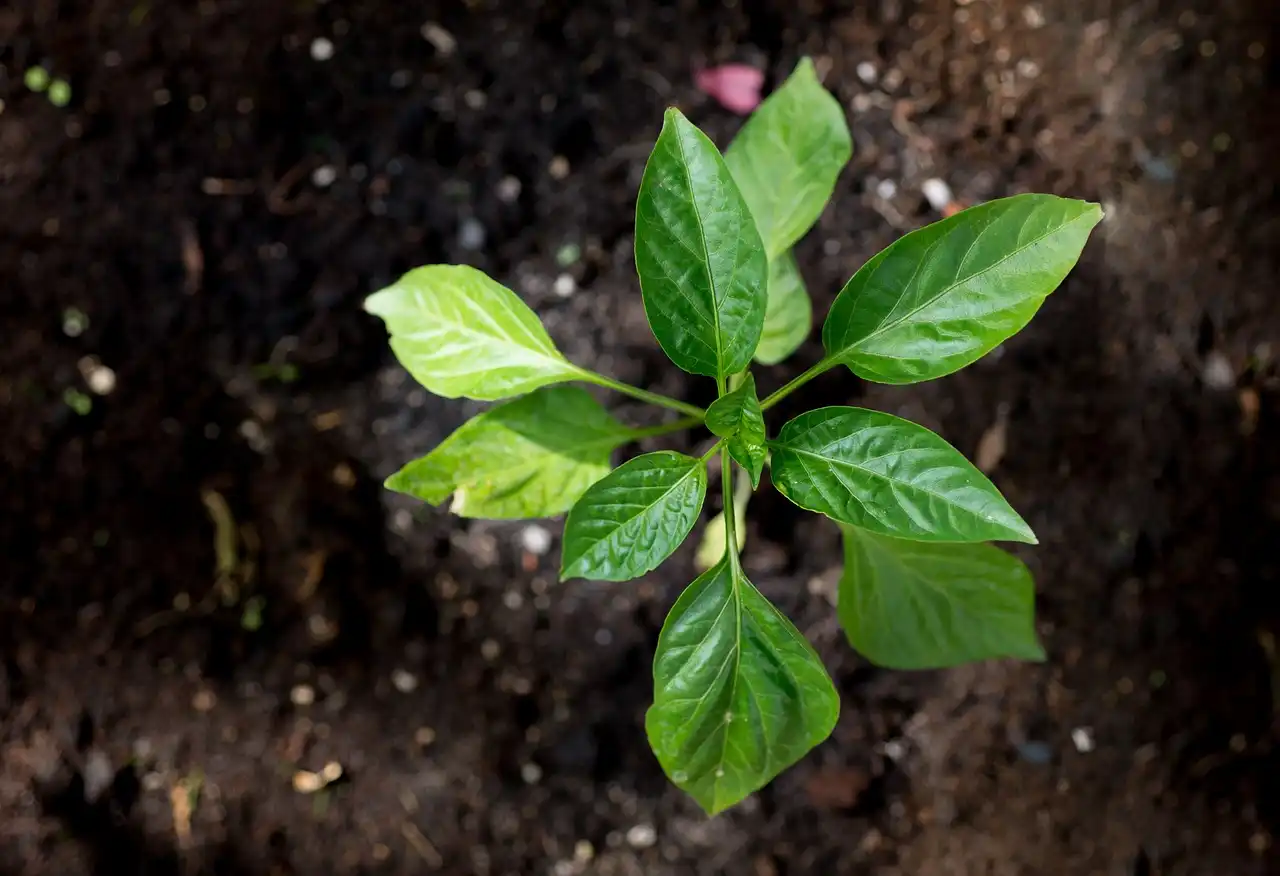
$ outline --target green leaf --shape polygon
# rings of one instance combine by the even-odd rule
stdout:
[[[768,453],[766,445],[766,429],[755,387],[754,377],[748,373],[738,388],[717,399],[707,410],[705,424],[712,433],[726,440],[730,455],[750,474],[753,487],[758,487]]]
[[[570,510],[564,530],[561,579],[579,577],[604,581],[627,581],[651,571],[676,550],[690,532],[702,508],[708,484],[705,462],[669,450],[645,454],[630,460],[590,487]]]
[[[726,809],[760,788],[826,738],[836,724],[840,700],[818,656],[800,632],[748,581],[736,562],[727,558],[699,577],[679,597],[665,621],[657,647],[654,664],[655,701],[645,717],[649,742],[668,777],[711,815]]]
[[[930,542],[973,542],[1005,540],[1036,543],[1034,534],[987,478],[941,437],[919,425],[885,413],[853,407],[827,407],[804,413],[784,425],[771,447],[772,482],[783,495],[801,507],[879,534]]]
[[[611,452],[634,437],[632,431],[612,418],[587,391],[574,387],[548,387],[500,405],[469,420],[426,456],[409,463],[385,482],[388,488],[439,506],[452,493],[451,512],[464,517],[492,519],[518,519],[550,516],[567,512],[588,487],[609,473]]]
[[[645,168],[636,206],[635,256],[646,313],[659,344],[675,364],[687,372],[723,378],[747,368],[760,338],[766,306],[768,263],[753,219],[723,159],[710,140],[677,110],[668,109],[660,135]]]
[[[755,110],[726,151],[725,159],[751,211],[771,260],[787,252],[815,223],[832,194],[837,177],[852,155],[852,141],[842,106],[819,82],[811,59],[803,58],[786,82]]]
[[[838,591],[838,618],[853,647],[873,663],[893,669],[929,669],[1003,657],[1034,661],[1046,659],[1034,627],[1034,585],[1030,572],[1019,559],[995,547],[981,544],[930,544],[890,538],[842,524],[845,564]]]
[[[829,357],[840,360],[863,379],[890,384],[907,384],[943,376],[970,364],[1022,329],[1076,263],[1093,227],[1103,218],[1099,205],[1042,194],[1024,194],[975,206],[902,237],[866,263],[839,293],[824,324],[823,341]]]
[[[784,360],[797,350],[807,338],[812,327],[812,304],[793,255],[787,253],[773,259],[770,264],[767,305],[762,334],[754,358],[762,365],[774,365]]]
[[[717,513],[707,524],[695,554],[694,562],[699,571],[705,571],[718,563],[725,555],[727,540],[725,512]],[[740,468],[735,474],[732,505],[735,516],[735,531],[737,548],[740,552],[746,543],[746,512],[753,491],[750,475]]]
[[[479,400],[496,400],[520,395],[544,385],[578,379],[582,373],[560,354],[534,313],[516,294],[477,270],[466,266],[434,265],[411,270],[393,285],[368,297],[364,309],[384,320],[391,337],[391,348],[400,362],[418,382],[434,394],[448,398],[464,397]]]

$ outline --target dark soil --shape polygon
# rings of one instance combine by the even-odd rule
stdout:
[[[1261,874],[1280,871],[1280,552],[1280,256],[1278,9],[1273,1],[971,0],[467,3],[21,0],[0,10],[0,544],[0,874],[388,873],[511,874]],[[1024,334],[960,375],[900,389],[828,373],[781,410],[854,399],[926,422],[971,455],[991,428],[1005,428],[1007,449],[992,475],[1043,540],[1024,555],[1038,576],[1045,665],[990,664],[924,675],[874,670],[844,645],[828,597],[840,559],[835,531],[767,492],[756,500],[747,559],[754,579],[815,641],[846,703],[833,738],[745,805],[711,821],[666,783],[642,738],[652,650],[664,612],[692,574],[690,550],[638,584],[555,583],[555,558],[526,552],[523,526],[463,522],[384,493],[380,479],[456,427],[475,407],[431,398],[404,380],[361,298],[417,263],[472,262],[521,291],[571,357],[621,378],[703,402],[708,392],[666,365],[644,324],[629,254],[634,189],[665,104],[678,104],[724,144],[740,122],[692,88],[692,67],[731,59],[761,65],[774,82],[809,53],[849,110],[858,150],[830,208],[798,253],[821,314],[842,282],[880,245],[933,218],[920,183],[942,176],[967,203],[1031,188],[1102,200],[1108,215],[1077,270]],[[71,105],[60,109],[22,87],[23,71],[39,63],[72,83]],[[340,763],[344,777],[316,795],[295,790],[295,775]],[[816,341],[764,382],[778,385],[818,356]],[[100,362],[115,372],[112,392],[92,396],[85,382]],[[214,517],[224,507],[222,536],[235,561],[219,570]],[[561,270],[577,281],[570,298],[552,292]],[[564,270],[555,255],[572,242],[582,258]],[[74,412],[66,390],[87,393],[88,413]]]

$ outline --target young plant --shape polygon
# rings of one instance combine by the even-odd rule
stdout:
[[[517,519],[566,514],[560,577],[622,582],[646,574],[673,554],[702,516],[711,456],[720,454],[723,510],[743,509],[767,466],[773,485],[792,502],[836,521],[844,535],[845,568],[838,590],[838,617],[853,647],[877,665],[912,670],[1001,657],[1044,659],[1034,630],[1033,583],[1025,565],[985,541],[1036,542],[1033,532],[986,478],[939,435],[899,417],[858,407],[828,406],[796,416],[771,435],[763,415],[814,376],[841,366],[870,382],[908,384],[948,375],[981,357],[1024,327],[1073,266],[1102,213],[1096,204],[1031,193],[985,203],[906,235],[864,264],[837,295],[822,328],[823,359],[761,400],[750,365],[776,363],[794,351],[808,333],[812,309],[789,248],[815,223],[851,150],[843,113],[806,62],[748,121],[725,156],[677,110],[671,108],[646,166],[636,206],[635,257],[645,311],[660,347],[680,369],[715,380],[718,398],[707,410],[614,380],[567,361],[519,296],[470,266],[419,267],[367,300],[366,308],[386,322],[395,356],[426,389],[444,397],[505,401],[468,421],[436,448],[389,478],[386,486],[438,506],[452,495],[452,512],[474,518]],[[742,514],[727,513],[713,527],[719,549],[699,551],[708,567],[678,597],[661,631],[654,662],[654,702],[645,719],[649,742],[670,779],[713,815],[759,789],[829,735],[839,714],[838,694],[817,655],[798,629],[749,582],[740,563]],[[679,412],[683,418],[651,428],[628,428],[574,381],[608,388]],[[701,425],[717,439],[701,458],[667,450],[642,454],[612,469],[611,455],[625,443]]]

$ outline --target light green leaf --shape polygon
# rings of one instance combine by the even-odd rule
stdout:
[[[726,440],[729,453],[750,475],[753,487],[758,487],[768,453],[766,446],[766,429],[755,387],[754,377],[748,373],[736,389],[719,398],[709,406],[706,413],[705,424],[712,433]]]
[[[754,111],[726,151],[725,159],[755,219],[770,260],[787,252],[815,223],[834,190],[835,181],[852,154],[852,141],[842,106],[819,82],[812,61],[805,57],[788,79]]]
[[[626,581],[651,571],[676,550],[690,532],[700,512],[706,494],[707,478],[705,462],[675,452],[661,451],[642,455],[630,460],[590,487],[570,510],[564,529],[561,580],[578,577],[604,581]]]
[[[736,562],[726,559],[696,579],[677,600],[663,626],[654,659],[654,703],[645,717],[649,742],[668,777],[711,815],[744,800],[830,735],[838,717],[839,698],[823,664],[803,635],[748,581]]]
[[[660,135],[645,168],[636,206],[635,256],[646,313],[659,344],[675,364],[687,372],[723,378],[746,369],[759,342],[766,307],[768,266],[758,230],[721,156],[709,139],[677,110],[668,109]]]
[[[1022,329],[1076,263],[1093,227],[1103,218],[1099,205],[1042,194],[1026,194],[984,203],[906,235],[869,260],[841,290],[824,323],[823,340],[828,356],[841,361],[866,380],[905,385],[946,375],[970,364]]]
[[[784,360],[795,352],[807,338],[812,327],[812,304],[793,255],[788,253],[778,257],[771,262],[767,305],[763,331],[754,360],[764,365],[774,365]]]
[[[609,473],[611,452],[634,437],[632,431],[612,418],[587,391],[574,387],[548,387],[502,404],[469,420],[427,455],[408,464],[385,482],[388,488],[439,506],[452,493],[451,512],[464,517],[492,519],[518,519],[550,516],[565,513],[589,486]]]
[[[853,407],[826,407],[807,412],[785,424],[771,446],[772,483],[783,495],[801,507],[879,534],[930,542],[974,542],[1004,540],[1036,543],[1035,535],[988,479],[941,437],[919,425],[885,413]]]
[[[581,371],[563,358],[532,310],[516,294],[475,269],[467,266],[435,265],[412,269],[393,285],[368,297],[364,309],[384,320],[391,337],[390,345],[398,360],[419,383],[434,394],[448,398],[464,397],[479,400],[496,400],[520,395],[545,385],[581,378]]]
[[[845,564],[838,591],[838,617],[853,647],[874,664],[895,669],[930,669],[1002,657],[1042,662],[1046,658],[1034,627],[1034,582],[1026,566],[1017,558],[989,544],[930,544],[885,537],[842,524]]]
[[[694,562],[699,571],[705,571],[718,563],[725,555],[727,540],[725,512],[721,511],[707,523],[695,554]],[[732,504],[735,516],[735,531],[737,548],[740,552],[746,543],[746,511],[753,492],[750,475],[740,468],[735,474],[733,498]]]

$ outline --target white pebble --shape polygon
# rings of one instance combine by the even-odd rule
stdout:
[[[434,22],[428,22],[423,24],[420,32],[423,38],[427,41],[442,55],[447,56],[453,53],[456,48],[456,40],[450,32]]]
[[[521,766],[521,775],[526,784],[537,784],[542,777],[543,772],[540,766],[532,761]]]
[[[897,189],[896,183],[892,180],[886,179],[880,181],[876,187],[876,193],[879,198],[886,200],[890,200],[896,195]]]
[[[548,166],[548,173],[553,179],[562,180],[566,178],[570,172],[570,165],[568,161],[565,157],[557,155],[553,157]]]
[[[320,62],[326,61],[333,57],[335,49],[333,42],[325,37],[317,37],[310,45],[310,54],[313,60]]]
[[[875,65],[867,61],[858,64],[856,68],[856,73],[860,80],[867,84],[872,84],[876,81],[878,73]]]
[[[536,524],[532,524],[523,528],[520,534],[520,541],[523,549],[537,556],[545,555],[550,550],[552,539],[551,533],[543,526]]]
[[[522,190],[522,183],[517,177],[509,175],[503,177],[496,186],[496,193],[499,200],[504,203],[512,203],[517,200]]]
[[[416,676],[404,669],[397,669],[391,674],[391,679],[394,687],[400,692],[406,694],[411,693],[418,687],[418,680]]]
[[[934,210],[941,213],[954,199],[951,189],[946,182],[938,178],[931,178],[924,181],[921,186],[922,192]]]
[[[496,640],[490,639],[485,639],[481,644],[480,650],[482,657],[486,660],[491,662],[497,659],[501,652],[501,646]]]
[[[627,844],[636,849],[646,849],[652,847],[657,841],[656,831],[652,825],[643,823],[635,825],[628,830],[626,836]]]
[[[86,382],[89,388],[94,394],[102,396],[110,394],[116,386],[116,374],[110,367],[100,364],[86,371]]]
[[[326,164],[315,169],[312,174],[311,179],[314,185],[320,188],[325,188],[331,185],[337,179],[337,170],[331,165]]]
[[[901,761],[906,754],[906,745],[900,740],[890,740],[884,744],[883,749],[885,755],[890,761],[897,762]]]
[[[482,223],[473,217],[468,217],[462,221],[459,228],[458,243],[461,248],[473,251],[483,248],[487,236],[486,231]]]
[[[290,693],[290,699],[293,704],[300,707],[305,707],[313,704],[316,697],[315,690],[311,685],[305,684],[300,684],[293,687]]]
[[[1215,350],[1210,352],[1206,358],[1202,373],[1202,379],[1209,388],[1216,390],[1224,390],[1232,388],[1237,380],[1234,370],[1226,355],[1219,351]]]
[[[553,290],[556,295],[560,297],[565,298],[572,296],[576,290],[576,281],[572,276],[566,273],[558,276],[554,282],[553,286]]]
[[[1093,752],[1095,745],[1092,728],[1082,726],[1072,730],[1071,735],[1072,741],[1078,752],[1085,754]]]

